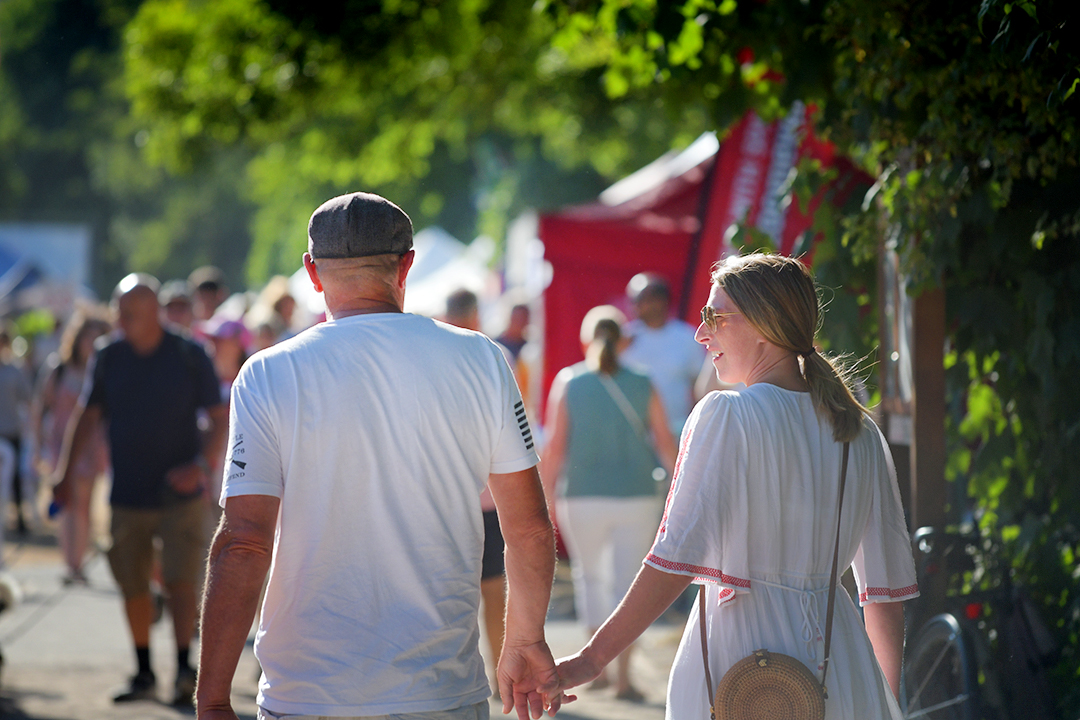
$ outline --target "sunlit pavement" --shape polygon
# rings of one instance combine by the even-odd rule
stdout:
[[[0,643],[5,659],[0,688],[0,718],[28,718],[58,720],[155,719],[192,717],[193,711],[176,709],[164,703],[170,700],[176,663],[169,614],[153,626],[151,644],[161,703],[139,702],[118,706],[111,702],[112,693],[120,689],[134,669],[134,659],[118,592],[103,556],[97,553],[87,564],[88,586],[63,587],[61,580],[63,568],[53,534],[41,530],[22,543],[9,536],[5,552],[8,572],[18,580],[24,594],[22,604],[0,616]],[[615,700],[613,690],[579,692],[579,699],[559,713],[567,719],[656,720],[663,718],[667,674],[682,630],[677,617],[671,624],[658,623],[640,639],[633,663],[634,680],[647,699],[639,705]],[[574,653],[584,641],[584,632],[568,615],[571,602],[565,568],[561,568],[548,628],[549,642],[556,656]],[[258,667],[249,645],[241,659],[233,684],[233,702],[240,718],[254,719]],[[492,700],[492,717],[501,717],[501,704]]]

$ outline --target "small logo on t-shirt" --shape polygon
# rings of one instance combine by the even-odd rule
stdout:
[[[515,415],[527,450],[531,450],[535,447],[531,431],[522,401],[518,401],[514,407]]]
[[[242,462],[235,459],[231,459],[231,462],[238,466],[241,469],[246,469],[246,462]]]

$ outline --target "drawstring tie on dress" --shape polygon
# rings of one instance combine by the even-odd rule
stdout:
[[[802,618],[801,636],[805,644],[805,651],[807,659],[813,661],[817,660],[817,642],[823,642],[823,631],[820,625],[820,603],[817,594],[828,591],[828,587],[811,590],[803,590],[780,584],[752,578],[752,584],[760,584],[791,592],[798,593]]]

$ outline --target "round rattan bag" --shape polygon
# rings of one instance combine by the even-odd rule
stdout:
[[[800,661],[790,656],[761,649],[733,665],[721,679],[715,695],[714,708],[716,720],[823,720],[825,709],[825,697],[823,687],[813,673]]]

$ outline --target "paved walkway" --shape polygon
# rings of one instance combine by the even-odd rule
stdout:
[[[5,658],[0,685],[0,718],[53,720],[168,719],[193,717],[193,712],[178,710],[163,703],[141,702],[116,707],[109,698],[134,670],[134,659],[118,592],[103,556],[97,554],[87,565],[88,587],[63,587],[60,581],[63,569],[53,534],[47,527],[22,543],[10,537],[5,550],[8,573],[20,584],[24,595],[21,605],[0,614],[0,644]],[[567,720],[662,720],[667,674],[681,634],[678,618],[671,624],[657,624],[643,635],[634,657],[633,674],[647,701],[638,705],[615,700],[612,690],[580,693],[580,700],[566,707],[559,715]],[[585,640],[582,629],[567,615],[572,599],[563,569],[557,582],[548,629],[549,643],[557,656],[575,652]],[[153,663],[159,680],[159,696],[169,699],[176,662],[168,614],[152,628]],[[233,701],[239,717],[254,720],[257,664],[249,646],[242,656],[233,685]],[[493,702],[493,717],[501,717],[501,706]]]

